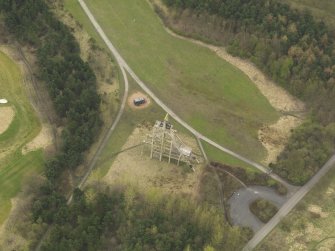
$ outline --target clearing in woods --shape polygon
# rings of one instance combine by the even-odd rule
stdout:
[[[109,184],[130,184],[146,192],[153,188],[158,189],[162,192],[167,193],[186,194],[194,198],[197,196],[200,177],[202,171],[201,164],[194,166],[194,173],[189,166],[182,164],[178,167],[173,160],[170,165],[166,159],[161,162],[157,159],[150,159],[150,149],[148,145],[143,145],[133,148],[132,147],[141,144],[146,135],[151,129],[149,125],[143,125],[135,128],[135,129],[121,149],[125,151],[118,154],[104,179]],[[184,134],[178,133],[178,136],[182,139],[184,143],[191,147],[194,153],[200,155],[200,150],[199,150],[195,139]]]
[[[235,67],[221,59],[208,49],[192,43],[175,38],[166,32],[163,25],[146,0],[106,0],[96,1],[88,0],[86,2],[109,37],[133,69],[167,105],[200,132],[219,143],[258,161],[265,157],[266,152],[258,138],[258,130],[266,124],[270,124],[278,119],[278,114],[268,101],[259,91],[248,77]],[[74,7],[76,0],[66,0],[65,5],[77,13],[81,8]]]
[[[22,84],[23,78],[18,65],[4,53],[0,49],[0,93],[2,97],[7,99],[9,103],[4,106],[0,105],[1,118],[7,121],[7,128],[0,132],[0,225],[3,223],[11,209],[11,199],[16,196],[20,189],[25,176],[42,170],[43,162],[43,155],[41,150],[27,152],[26,155],[22,154],[22,150],[26,144],[32,141],[39,133],[41,129],[41,125],[27,97]],[[3,113],[4,109],[8,109],[14,111]]]

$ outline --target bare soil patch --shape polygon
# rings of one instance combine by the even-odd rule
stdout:
[[[261,128],[258,132],[258,137],[263,145],[267,150],[268,153],[266,157],[262,162],[265,164],[273,163],[276,161],[277,157],[284,149],[285,145],[286,145],[291,134],[292,129],[298,126],[302,123],[302,119],[291,116],[282,116],[277,122],[271,125],[267,125]]]
[[[13,120],[15,115],[14,109],[12,107],[8,106],[6,107],[0,107],[0,134],[4,133],[8,128]]]
[[[53,144],[53,139],[52,128],[46,125],[42,125],[42,128],[40,132],[32,141],[28,143],[22,148],[22,152],[23,154],[27,154],[29,152],[36,150],[40,148],[46,149],[49,146]]]
[[[265,74],[260,70],[251,62],[247,60],[237,57],[235,57],[228,53],[224,47],[215,46],[210,44],[205,43],[201,41],[190,38],[183,37],[175,33],[166,27],[165,26],[166,31],[173,36],[181,39],[190,41],[194,43],[207,48],[215,52],[218,56],[239,69],[243,72],[254,82],[256,86],[260,91],[268,100],[273,107],[279,111],[292,112],[302,112],[305,110],[305,106],[303,102],[298,99],[290,94],[284,89],[265,76]]]
[[[161,161],[154,159],[150,159],[148,151],[142,146],[141,146],[122,152],[117,156],[110,169],[104,179],[108,184],[130,184],[134,185],[146,192],[148,189],[155,188],[167,193],[177,194],[185,194],[193,196],[196,196],[201,174],[201,164],[195,167],[195,173],[188,166],[178,166],[173,163],[169,163],[165,160]],[[148,129],[142,127],[135,129],[128,139],[128,140],[122,148],[124,150],[142,143],[145,136],[148,132]],[[187,144],[192,147],[193,151],[200,154],[200,150],[198,149],[196,140],[190,137],[183,135],[177,135]]]
[[[134,110],[139,110],[144,109],[150,106],[151,102],[150,98],[146,95],[141,92],[136,92],[132,94],[131,94],[128,99],[128,103],[129,107],[130,107]],[[134,105],[134,104],[133,100],[137,98],[143,98],[147,101],[145,103],[139,106]]]

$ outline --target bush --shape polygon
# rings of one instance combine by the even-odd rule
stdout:
[[[312,122],[309,122],[304,124],[294,131],[287,145],[282,153],[278,156],[277,163],[270,165],[279,175],[297,185],[302,185],[308,181],[321,167],[328,159],[328,157],[335,151],[335,138],[334,123],[327,126],[322,126]]]
[[[270,202],[264,199],[257,199],[251,203],[249,207],[251,212],[263,222],[265,223],[267,222],[276,214],[278,210],[276,206]]]

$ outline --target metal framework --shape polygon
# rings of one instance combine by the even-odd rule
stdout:
[[[196,160],[195,156],[192,153],[192,149],[182,142],[182,141],[177,135],[177,131],[173,129],[173,125],[168,121],[168,113],[163,121],[156,121],[156,122],[151,131],[146,137],[144,141],[145,145],[150,145],[150,158],[157,158],[162,162],[163,158],[167,159],[169,163],[173,160],[176,160],[178,165],[182,162],[191,165],[194,160]]]

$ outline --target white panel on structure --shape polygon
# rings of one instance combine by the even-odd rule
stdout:
[[[192,152],[192,149],[186,146],[183,146],[179,148],[180,153],[188,157],[190,157]]]

